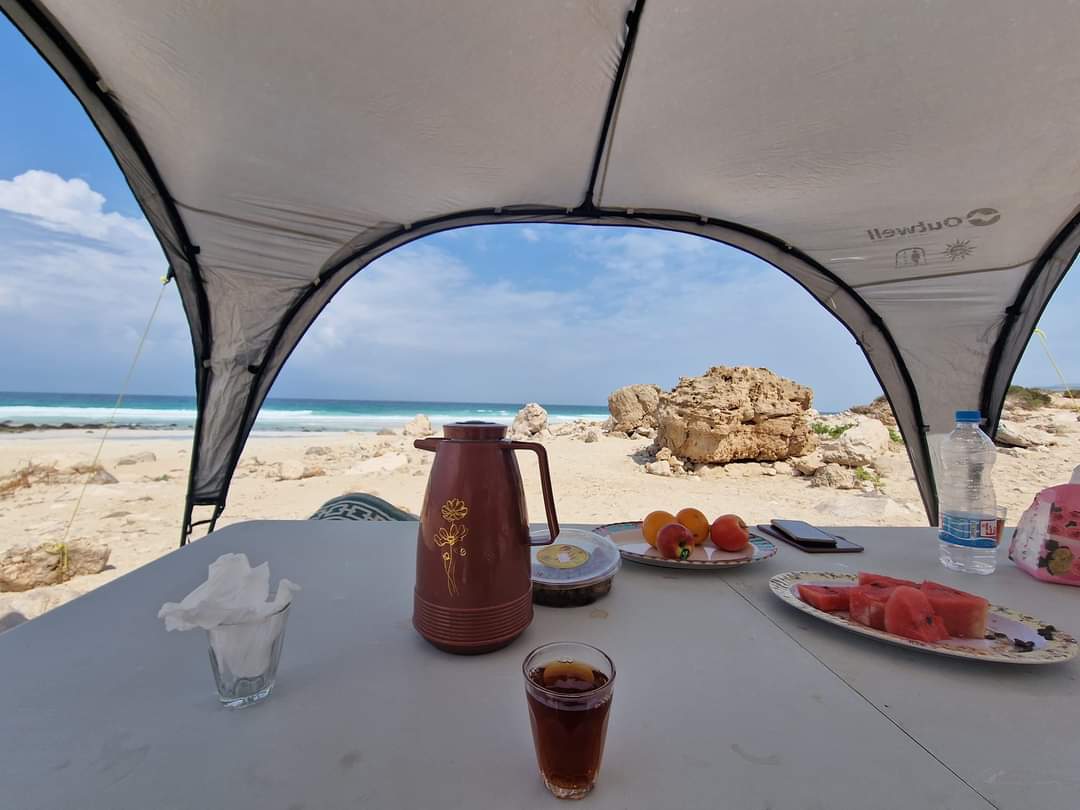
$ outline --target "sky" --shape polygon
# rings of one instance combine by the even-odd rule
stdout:
[[[669,388],[682,376],[702,373],[712,365],[761,365],[814,388],[817,408],[836,411],[881,393],[868,364],[849,333],[793,281],[759,259],[697,237],[641,230],[571,226],[494,225],[430,236],[381,258],[348,283],[317,320],[281,373],[270,396],[413,400],[602,404],[613,389],[632,382],[653,382]],[[166,263],[117,165],[77,101],[6,19],[0,22],[0,245],[0,391],[117,393],[161,288]],[[149,394],[192,394],[194,374],[190,338],[174,284],[167,287],[128,391]],[[1040,323],[1068,380],[1080,381],[1080,322],[1073,314],[1080,303],[1080,273],[1066,278]],[[1015,380],[1023,385],[1054,385],[1058,378],[1037,341],[1030,345]]]

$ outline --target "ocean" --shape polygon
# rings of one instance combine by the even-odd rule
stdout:
[[[524,403],[472,403],[280,398],[268,398],[256,419],[255,429],[261,431],[373,431],[386,427],[399,427],[419,413],[426,414],[434,424],[472,419],[510,424]],[[112,413],[117,395],[0,392],[0,424],[48,426],[105,424]],[[126,395],[114,421],[115,426],[166,429],[192,429],[195,417],[195,397],[144,395]],[[569,405],[541,403],[549,413],[549,421],[556,422],[578,419],[603,420],[609,416],[605,405]]]

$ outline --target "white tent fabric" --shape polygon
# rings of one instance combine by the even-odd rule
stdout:
[[[846,325],[859,342],[896,412],[931,521],[936,519],[935,449],[958,408],[980,408],[994,432],[1007,386],[1039,315],[1080,248],[1080,62],[1072,39],[1080,26],[1080,3],[960,0],[914,3],[850,0],[795,4],[773,0],[582,0],[578,2],[345,0],[144,3],[139,0],[0,0],[0,6],[71,87],[113,151],[165,249],[191,323],[199,404],[185,533],[190,532],[192,505],[213,506],[216,520],[253,419],[282,365],[319,312],[349,278],[380,255],[429,233],[486,222],[557,222],[663,228],[697,234],[743,248],[785,271]]]

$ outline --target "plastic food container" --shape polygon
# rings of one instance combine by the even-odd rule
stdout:
[[[572,607],[590,604],[610,591],[613,579],[622,564],[617,546],[609,539],[593,532],[579,529],[563,528],[552,545],[532,547],[532,575],[533,601],[538,604],[556,607]],[[548,528],[531,531],[530,536],[534,541],[549,537]]]

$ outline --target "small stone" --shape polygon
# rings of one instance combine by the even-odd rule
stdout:
[[[667,460],[659,460],[645,465],[646,472],[655,475],[669,477],[673,475],[673,472],[671,466]]]
[[[305,452],[305,456],[325,456],[331,454],[332,450],[329,446],[311,446]]]
[[[774,473],[781,475],[792,475],[794,471],[792,466],[788,462],[782,461],[778,461],[773,464]]]
[[[795,469],[802,475],[811,476],[826,465],[819,450],[807,455],[798,457],[792,459],[792,463]]]
[[[299,477],[301,479],[306,479],[316,477],[322,477],[327,474],[324,468],[317,466],[305,466],[303,469]]]
[[[395,436],[399,434],[394,428],[385,427],[380,429],[376,433],[377,436]]]
[[[857,483],[854,470],[842,466],[836,463],[829,463],[822,467],[814,475],[810,486],[819,487],[825,487],[839,489],[852,489],[856,487]]]
[[[116,484],[118,483],[118,479],[103,468],[102,468],[95,471],[88,481],[91,484],[98,484],[103,485]]]
[[[157,460],[156,455],[152,452],[144,451],[119,458],[116,462],[116,466],[128,466],[143,463],[153,462]]]
[[[595,443],[601,440],[600,431],[594,428],[593,428],[586,431],[583,440],[586,443]]]

